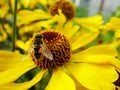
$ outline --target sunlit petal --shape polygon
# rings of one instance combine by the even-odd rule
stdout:
[[[119,29],[115,31],[115,39],[118,39],[119,41],[120,37],[120,27]]]
[[[14,63],[19,62],[17,63],[21,62],[20,59],[21,58],[23,57],[22,54],[21,54],[17,52],[14,53],[9,51],[0,50],[0,62],[1,64],[6,63]]]
[[[48,84],[48,85],[45,90],[76,90],[75,87],[75,85],[73,81],[67,74],[62,71],[57,69],[57,70],[54,71],[52,76]]]
[[[9,68],[1,72],[0,73],[0,81],[1,79],[0,84],[3,84],[11,82],[16,80],[17,79],[26,72],[30,70],[35,67],[37,66],[33,63],[35,62],[29,61],[31,62],[27,63],[18,64],[18,66],[14,67],[14,66],[13,64],[13,68],[11,64],[11,68]]]
[[[25,51],[29,50],[30,44],[31,44],[31,40],[29,40],[25,42],[21,41],[22,40],[17,40],[16,42],[16,46],[20,48]]]
[[[93,31],[87,32],[82,35],[77,39],[76,39],[74,43],[72,43],[71,47],[72,45],[72,51],[73,51],[88,44],[92,42],[92,41],[96,39],[99,33],[99,31],[95,28],[91,28],[93,27],[89,28]]]
[[[120,23],[119,25],[120,21],[120,18],[116,17],[111,17],[109,22],[104,26],[104,30],[115,30],[120,29]]]
[[[112,83],[117,80],[118,76],[117,72],[116,72],[115,68],[110,65],[101,65],[95,64],[79,63],[72,63],[70,64],[66,64],[67,69],[68,69],[82,85],[91,90],[114,90],[115,88],[115,87]]]
[[[86,18],[74,18],[74,20],[72,20],[83,26],[87,27],[91,26],[89,27],[93,26],[91,27],[101,28],[103,21],[101,16],[99,15],[95,15],[97,16],[93,16]]]
[[[72,25],[74,24],[70,21],[68,21],[63,28],[62,33],[63,31],[63,34],[68,38],[66,39],[70,40],[74,34],[78,31],[80,27],[77,25]]]
[[[22,83],[10,83],[2,85],[0,85],[0,90],[17,90],[15,89],[20,90],[24,90],[28,89],[34,85],[41,80],[42,77],[45,71],[40,71],[32,80]]]
[[[13,53],[13,52],[8,51],[4,51],[0,50],[0,65],[1,63],[0,67],[0,71],[3,71],[11,68],[15,68],[20,66],[29,64],[29,63],[33,62],[30,56],[28,55],[23,55],[18,52]]]
[[[105,64],[109,64],[115,66],[113,67],[117,67],[116,68],[120,73],[120,61],[114,57],[118,56],[117,55],[117,51],[116,53],[115,49],[107,47],[108,46],[101,45],[100,46],[96,46],[88,49],[84,51],[80,52],[76,54],[73,54],[71,60],[71,61],[76,62],[81,62],[90,63]]]
[[[17,18],[18,16],[18,21],[20,21],[16,24],[19,26],[23,24],[26,24],[24,25],[28,24],[33,21],[37,20],[41,20],[50,18],[51,16],[47,13],[39,9],[37,9],[33,11],[27,10],[22,10],[18,13]]]

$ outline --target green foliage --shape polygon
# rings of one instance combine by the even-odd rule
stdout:
[[[86,17],[88,14],[88,9],[79,7],[76,7],[76,17]]]

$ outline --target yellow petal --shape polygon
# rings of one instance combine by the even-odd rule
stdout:
[[[62,12],[62,10],[58,9],[58,11],[59,15],[55,15],[55,18],[54,16],[53,20],[58,21],[59,24],[62,25],[66,22],[66,18]]]
[[[110,21],[105,25],[104,30],[113,30],[120,29],[120,23],[119,25],[120,21],[120,18],[115,17],[111,17]]]
[[[29,50],[30,45],[31,41],[32,40],[29,40],[25,42],[21,41],[22,40],[17,40],[16,42],[16,46],[24,50],[25,51]]]
[[[99,46],[92,47],[84,51],[80,52],[76,54],[73,54],[71,60],[71,61],[76,62],[82,62],[91,63],[104,64],[108,64],[113,65],[120,73],[120,61],[114,57],[118,56],[117,55],[117,51],[116,53],[115,49],[107,47],[108,46],[103,45],[99,45]]]
[[[23,55],[17,52],[12,52],[8,51],[0,50],[0,64],[7,63],[15,63],[19,62],[17,63],[22,62],[20,60],[23,56]]]
[[[88,27],[91,26],[89,27],[93,26],[91,27],[101,28],[103,21],[102,17],[99,15],[95,15],[97,16],[93,16],[86,18],[74,18],[73,21],[74,21],[81,25],[85,27]]]
[[[89,89],[87,90],[114,90],[115,88],[115,87],[112,83],[117,80],[118,76],[117,72],[116,72],[115,68],[110,65],[101,65],[95,64],[79,63],[72,63],[70,64],[66,64],[67,69],[72,73],[70,74],[74,74],[72,75],[85,87]]]
[[[29,62],[25,63],[27,62],[23,63],[17,64],[19,66],[14,67],[13,65],[13,68],[11,64],[11,68],[5,69],[7,70],[0,71],[0,81],[1,79],[0,84],[3,84],[15,81],[17,79],[26,72],[30,70],[35,67],[37,66],[33,63],[35,62],[30,61],[32,62]],[[26,59],[29,61],[31,60]],[[8,63],[8,65],[9,65],[9,64]]]
[[[119,29],[115,31],[115,39],[119,40],[120,38],[120,29]]]
[[[58,22],[58,24],[55,28],[55,30],[61,33],[62,33],[63,26],[66,21],[66,18],[62,12],[62,10],[58,9],[59,16],[57,13],[52,19],[54,22]]]
[[[75,87],[75,85],[72,79],[64,72],[58,69],[54,71],[52,76],[48,84],[48,85],[45,90],[76,90]]]
[[[64,26],[62,31],[63,35],[65,35],[67,38],[68,39],[70,40],[74,34],[78,31],[80,27],[77,25],[72,25],[74,24],[70,21],[68,21]]]
[[[13,52],[0,50],[0,71],[4,71],[4,70],[12,68],[17,68],[15,67],[21,66],[26,64],[26,65],[32,62],[33,62],[29,55],[23,55],[18,52]]]
[[[24,35],[26,33],[31,33],[29,32],[33,33],[31,32],[37,32],[43,29],[41,28],[43,27],[48,30],[52,27],[51,26],[50,24],[54,22],[50,19],[46,21],[40,21],[33,23],[29,25],[24,26],[19,29],[19,33],[22,35]]]
[[[4,30],[3,31],[1,24],[0,26],[0,34],[1,32],[0,37],[0,42],[5,41],[3,40],[7,39],[7,35]]]
[[[79,52],[75,54],[73,54],[73,57],[79,57],[77,58],[81,57],[78,55],[95,55],[93,56],[98,55],[105,55],[114,56],[114,58],[117,54],[116,50],[113,48],[111,48],[106,45],[96,45],[98,46],[94,46],[87,49],[83,51]]]
[[[39,9],[37,9],[33,11],[27,10],[22,10],[18,13],[17,17],[18,15],[18,21],[17,25],[19,26],[23,24],[27,25],[28,24],[33,21],[38,20],[50,19],[48,18],[52,17],[47,13]]]
[[[34,85],[41,80],[42,77],[44,73],[44,71],[40,71],[32,80],[22,83],[10,83],[2,85],[0,85],[0,90],[26,90],[33,86]]]
[[[89,32],[87,32],[82,35],[77,39],[73,42],[75,43],[72,43],[71,48],[72,46],[72,51],[73,51],[88,44],[92,42],[92,41],[96,39],[99,33],[99,31],[95,28],[91,28],[93,27],[89,28],[92,30]]]
[[[7,3],[6,2],[7,1],[2,1],[5,3],[1,3],[0,5],[1,5],[0,9],[1,15],[0,13],[0,18],[5,18],[5,17],[8,12],[9,8],[9,4]]]

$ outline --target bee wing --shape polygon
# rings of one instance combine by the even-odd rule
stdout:
[[[53,60],[53,56],[51,52],[44,43],[43,45],[42,43],[41,48],[42,54],[46,57],[51,60]]]
[[[33,50],[33,46],[31,46],[27,52],[26,52],[22,58],[22,60],[24,60],[28,58],[32,52]]]

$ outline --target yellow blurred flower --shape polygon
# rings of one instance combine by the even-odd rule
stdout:
[[[47,10],[47,6],[51,4],[54,0],[22,0],[20,1],[21,3],[24,7],[24,8],[28,8],[32,9],[36,7],[39,3],[42,4]]]
[[[9,6],[6,0],[0,0],[0,10],[1,14],[0,12],[0,18],[4,18],[8,12],[9,8]]]
[[[111,17],[108,23],[104,26],[104,30],[115,30],[120,29],[120,23],[119,25],[120,21],[120,18],[115,17]]]
[[[108,44],[110,45],[109,46],[116,48],[117,47],[120,45],[120,23],[119,25],[120,21],[120,18],[115,17],[111,17],[110,21],[105,25],[104,24],[103,31],[103,32],[114,31],[114,38],[112,42]]]
[[[89,17],[85,18],[81,18],[75,17],[75,7],[72,2],[65,0],[55,0],[55,1],[53,0],[48,11],[46,12],[40,9],[36,9],[32,11],[30,10],[21,10],[17,15],[18,20],[17,25],[19,27],[19,31],[20,35],[23,35],[24,33],[31,32],[35,32],[41,30],[42,28],[51,29],[52,25],[51,24],[55,22],[57,22],[62,25],[64,25],[67,21],[71,21],[71,22],[79,24],[81,27],[82,28],[88,28],[89,30],[89,27],[99,28],[99,30],[102,26],[103,20],[101,16],[99,15]],[[52,6],[56,6],[56,8],[55,8]],[[59,3],[57,6],[56,3]],[[46,4],[46,1],[44,0],[43,1],[43,2],[45,1]],[[53,14],[50,13],[54,12],[53,13]]]
[[[0,27],[0,42],[4,41],[5,39],[6,41],[7,36],[6,32],[2,29],[1,24]]]
[[[14,6],[15,0],[9,0],[11,1],[7,0],[9,1],[11,5],[11,9],[14,10]],[[17,9],[18,11],[21,7],[20,3],[18,3],[17,5]]]
[[[99,15],[93,16],[86,18],[87,17],[83,18],[75,17],[76,12],[74,4],[69,0],[55,0],[50,6],[49,10],[48,14],[49,13],[53,16],[57,14],[58,14],[58,9],[61,9],[63,14],[64,14],[68,22],[69,20],[78,24],[82,26],[87,28],[88,27],[92,27],[101,28],[101,27],[103,23],[102,16]]]
[[[41,5],[45,8],[46,11],[48,11],[51,4],[53,4],[55,0],[38,0],[38,1],[40,4]]]
[[[7,39],[8,35],[11,35],[12,32],[12,29],[9,24],[4,24],[4,26],[2,24],[0,24],[0,42],[1,42]],[[4,28],[3,27],[4,27]]]
[[[60,24],[62,25],[64,24],[66,20],[65,16],[61,13],[61,10],[59,10],[59,15],[57,15],[51,18],[51,16],[50,16],[45,12],[41,10],[27,11],[29,10],[23,10],[19,13],[18,14],[18,20],[17,25],[19,28],[19,33],[22,37],[23,39],[23,37],[28,35],[32,35],[32,33],[40,31],[46,29],[50,29],[54,26],[50,25],[53,24],[55,22],[59,22],[59,26]],[[64,21],[59,21],[59,20],[63,20]],[[23,17],[24,15],[24,19]]]
[[[16,43],[16,49],[17,47],[20,48],[26,52],[27,51],[28,51],[31,44],[31,39],[29,40],[25,42],[24,42],[21,40],[17,40]]]
[[[52,22],[58,21],[58,24],[53,29],[58,31],[59,30],[60,33],[68,35],[66,37],[67,37],[67,39],[69,39],[70,40],[71,46],[74,46],[72,49],[73,49],[73,51],[80,48],[80,47],[82,47],[92,42],[92,41],[95,40],[99,34],[99,29],[96,28],[96,27],[90,27],[86,29],[86,28],[80,28],[79,25],[75,25],[71,21],[66,22],[66,19],[65,16],[61,13],[61,10],[59,10],[59,15],[56,15],[55,17],[52,18],[52,20],[44,21],[43,22],[39,22],[40,23],[39,26],[37,25],[37,23],[36,23],[36,30],[35,31],[38,31],[40,32],[45,30],[41,30],[39,28],[37,29],[37,27],[38,27],[43,24],[43,26],[46,26],[47,27],[48,26],[49,28],[47,28],[48,30],[51,29],[51,26],[48,26],[50,22],[51,23]],[[23,30],[23,28],[22,29],[20,29],[21,31],[20,32],[23,33],[23,34],[27,32],[29,32],[34,29],[35,27],[32,26],[28,26],[29,29],[27,29],[27,26],[26,29],[24,28],[24,30]],[[78,33],[74,36],[74,33]],[[24,33],[22,32],[22,30],[24,31]],[[64,24],[66,22],[66,24]],[[69,31],[69,34],[68,34]],[[79,38],[79,39],[76,39]],[[84,39],[84,42],[83,42]],[[63,26],[63,25],[65,25]],[[78,40],[76,41],[76,40]],[[20,45],[20,46],[22,46]],[[74,36],[74,37],[73,37]],[[86,38],[87,38],[87,39]],[[86,40],[85,40],[86,39]],[[21,47],[20,48],[21,48]]]
[[[117,71],[120,72],[120,61],[114,57],[117,55],[116,50],[105,45],[100,45],[92,47],[82,51],[76,51],[77,49],[86,45],[92,41],[98,36],[99,32],[99,30],[95,28],[91,27],[88,28],[91,29],[87,31],[83,30],[80,31],[78,25],[73,25],[73,23],[69,21],[68,21],[63,28],[61,25],[56,26],[55,30],[45,30],[41,32],[36,33],[33,37],[32,46],[30,53],[32,57],[28,56],[25,56],[19,53],[10,52],[6,51],[0,51],[0,89],[3,90],[24,90],[28,89],[40,81],[47,72],[51,69],[52,75],[49,81],[49,82],[45,88],[45,90],[77,90],[75,89],[82,90],[115,90],[115,85],[112,83],[114,82],[118,79],[118,75]],[[36,67],[42,69],[29,81],[18,83],[13,82],[16,80],[26,72],[34,68]],[[42,38],[44,43],[48,49],[45,53],[52,53],[53,57],[50,58],[49,56],[42,52],[40,46],[39,48],[39,44],[41,46],[40,38]],[[50,50],[50,52],[47,51]]]
[[[35,8],[36,4],[37,6],[38,0],[21,0],[21,4],[25,7],[23,8],[31,8],[31,9]]]

